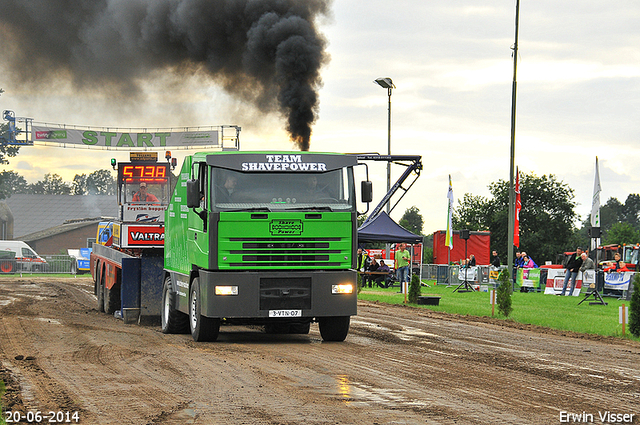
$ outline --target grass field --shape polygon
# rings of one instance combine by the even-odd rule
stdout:
[[[512,296],[513,311],[507,319],[499,313],[496,305],[494,317],[520,323],[536,325],[561,330],[610,336],[622,337],[622,326],[619,322],[619,307],[624,303],[628,309],[631,302],[609,297],[603,297],[607,305],[590,305],[589,301],[594,301],[593,296],[578,306],[585,294],[578,297],[564,297],[535,292],[526,293],[514,292]],[[421,295],[437,295],[441,298],[438,306],[412,305],[418,308],[425,308],[435,311],[465,315],[491,317],[492,311],[489,292],[453,292],[456,286],[434,285],[430,281],[428,286],[422,286]],[[403,294],[398,293],[399,287],[392,288],[363,288],[359,295],[359,299],[394,304],[403,304],[405,299]],[[630,335],[627,323],[625,337],[632,340],[640,340]]]

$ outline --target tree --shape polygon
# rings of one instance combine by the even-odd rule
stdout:
[[[547,260],[554,260],[557,254],[573,246],[574,222],[576,218],[573,190],[564,183],[557,180],[554,175],[544,175],[539,177],[532,173],[528,174],[521,173],[520,181],[522,208],[520,215],[520,248],[526,251],[538,264],[542,264]],[[487,198],[465,194],[464,199],[454,213],[453,226],[458,229],[467,228],[471,230],[491,230],[491,247],[506,259],[508,236],[508,202],[509,182],[500,180],[489,185],[492,198]]]
[[[613,224],[608,231],[605,238],[603,238],[603,244],[607,245],[610,244],[618,244],[616,245],[630,244],[632,245],[640,241],[640,234],[630,223],[626,222],[619,222]]]
[[[28,184],[25,178],[17,173],[13,171],[9,171],[3,170],[0,174],[0,200],[10,196],[15,193],[28,193]]]
[[[357,226],[358,228],[362,226],[362,225],[366,220],[368,217],[367,213],[362,215],[359,215],[357,218]]]
[[[72,195],[85,195],[87,192],[87,177],[85,173],[81,174],[75,174],[72,185]]]
[[[424,222],[423,218],[416,206],[412,206],[406,210],[399,222],[399,225],[417,235],[422,235],[423,226]]]
[[[48,173],[44,175],[44,179],[34,184],[29,185],[29,189],[31,193],[36,194],[59,195],[67,195],[71,193],[71,186],[63,181],[60,175]]]
[[[413,274],[410,282],[408,294],[408,301],[413,304],[417,303],[419,298],[421,294],[421,285],[419,276],[417,274]]]
[[[636,274],[633,280],[632,284],[634,289],[631,298],[630,302],[629,319],[629,329],[630,333],[636,337],[640,337],[640,274]]]
[[[500,273],[498,277],[499,285],[497,289],[496,296],[496,303],[497,303],[499,312],[503,314],[506,317],[508,317],[512,311],[512,301],[511,297],[512,293],[512,287],[511,283],[510,274],[508,270],[504,269]]]
[[[0,164],[7,164],[10,162],[6,159],[9,157],[14,157],[18,154],[19,146],[8,145],[7,141],[10,140],[9,131],[9,123],[4,124],[0,124]],[[4,189],[0,193],[0,199],[4,199],[6,195]],[[0,176],[0,186],[4,186],[4,176]]]
[[[116,181],[109,169],[104,169],[95,171],[88,175],[86,182],[86,188],[89,194],[96,195],[116,195]]]

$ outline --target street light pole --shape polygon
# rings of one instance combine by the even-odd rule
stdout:
[[[379,78],[373,81],[382,87],[388,90],[388,146],[387,155],[391,156],[391,101],[392,89],[396,88],[392,81],[391,77],[386,77],[382,78]],[[391,162],[387,162],[387,194],[390,190],[391,170]],[[389,199],[386,206],[386,211],[389,216],[390,213],[390,204],[391,200]]]

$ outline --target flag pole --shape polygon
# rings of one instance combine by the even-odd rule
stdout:
[[[592,200],[591,221],[591,225],[592,229],[590,233],[591,239],[591,250],[592,252],[596,249],[600,242],[599,239],[601,226],[600,213],[600,196],[601,188],[600,184],[599,171],[598,158],[596,155],[595,170],[594,188]]]
[[[453,246],[453,231],[452,227],[453,209],[454,200],[452,184],[451,176],[449,173],[449,184],[447,196],[448,202],[447,226],[446,230],[445,239],[445,243],[448,248],[448,260],[447,265],[451,264],[450,257]],[[448,276],[447,279],[448,282]]]
[[[515,42],[513,46],[513,71],[512,94],[511,123],[510,161],[509,205],[508,236],[508,244],[507,249],[508,257],[508,268],[512,273],[514,262],[514,247],[513,243],[515,220],[515,203],[514,180],[515,156],[515,133],[516,117],[517,69],[518,47],[519,13],[519,0],[516,1],[515,36]]]

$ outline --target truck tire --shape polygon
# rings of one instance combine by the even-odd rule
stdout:
[[[110,289],[103,285],[104,289],[104,297],[103,295],[104,303],[104,312],[108,314],[112,314],[116,311],[120,309],[120,283],[118,280],[115,285]]]
[[[195,278],[192,283],[190,290],[189,303],[189,323],[191,334],[195,342],[214,341],[218,338],[220,324],[220,318],[210,318],[202,316],[201,299],[199,283],[199,279]]]
[[[319,328],[320,333],[324,341],[344,341],[348,333],[350,324],[350,316],[342,316],[338,317],[323,317],[318,320]]]
[[[173,289],[173,283],[170,276],[166,277],[163,287],[162,302],[161,325],[162,332],[166,334],[180,334],[189,333],[189,316],[186,314],[176,309],[176,295]]]
[[[98,309],[100,312],[104,312],[104,300],[105,278],[105,271],[104,267],[100,267],[98,275],[98,282],[96,290],[97,301],[98,305]]]

